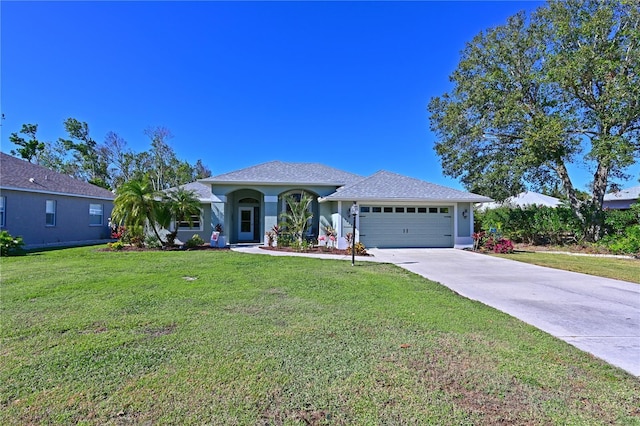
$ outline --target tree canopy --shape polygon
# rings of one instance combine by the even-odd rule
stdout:
[[[460,179],[467,189],[502,200],[528,187],[540,189],[560,184],[575,215],[592,229],[586,235],[595,240],[599,229],[597,212],[601,211],[603,198],[612,179],[627,178],[624,171],[640,157],[640,4],[632,0],[553,0],[528,16],[524,12],[513,16],[504,25],[482,32],[466,45],[457,68],[450,77],[453,87],[451,91],[431,100],[428,107],[431,126],[438,138],[435,147],[446,175]],[[568,170],[570,164],[584,164],[592,172],[591,197],[586,203],[579,198]]]
[[[149,137],[151,144],[150,150],[137,153],[129,148],[126,140],[113,131],[107,132],[103,143],[96,142],[90,134],[89,125],[74,118],[68,118],[63,123],[67,136],[59,138],[54,143],[39,141],[36,134],[38,129],[38,124],[23,124],[20,133],[29,136],[27,140],[16,133],[10,134],[10,141],[19,148],[11,150],[11,154],[54,170],[108,189],[116,189],[124,183],[132,180],[147,181],[154,190],[163,190],[211,176],[211,172],[200,159],[193,165],[178,158],[168,141],[172,136],[170,131],[163,127],[150,127],[143,132]]]

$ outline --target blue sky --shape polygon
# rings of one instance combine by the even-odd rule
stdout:
[[[542,2],[425,1],[419,2],[2,2],[1,103],[6,118],[2,124],[1,148],[5,153],[14,148],[8,140],[10,133],[19,131],[23,123],[38,123],[40,139],[52,141],[64,136],[63,121],[69,116],[88,123],[94,140],[102,142],[106,133],[113,130],[124,138],[136,153],[150,148],[144,129],[151,126],[166,126],[175,136],[169,141],[179,157],[193,163],[199,158],[216,174],[272,160],[317,162],[364,175],[384,169],[460,189],[458,181],[444,177],[433,147],[435,136],[430,132],[426,106],[430,99],[451,89],[448,77],[455,68],[465,43],[482,30],[504,23],[507,17],[519,11],[536,9]],[[575,183],[581,190],[589,179],[588,173],[574,173]]]

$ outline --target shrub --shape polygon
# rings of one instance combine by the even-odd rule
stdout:
[[[510,240],[506,239],[499,239],[495,244],[493,248],[494,253],[500,253],[502,254],[513,253],[514,249],[513,244]]]
[[[159,248],[163,245],[162,244],[155,235],[147,235],[144,240],[144,246],[148,248]]]
[[[356,242],[358,243],[355,243],[355,254],[361,256],[365,256],[369,253],[367,253],[366,248],[364,244],[360,242]],[[353,247],[351,244],[347,249],[347,254],[352,254],[352,251]]]
[[[278,248],[279,247],[290,247],[295,239],[293,235],[289,233],[281,232],[278,236],[277,243]]]
[[[143,226],[137,225],[138,226],[133,226],[126,228],[122,236],[121,237],[120,241],[124,243],[133,245],[140,248],[144,246],[145,237],[144,230]]]
[[[534,244],[563,244],[569,241],[576,241],[581,240],[584,233],[579,221],[568,207],[561,206],[554,208],[543,206],[532,205],[522,208],[502,207],[481,212],[475,214],[477,232],[493,229],[499,230],[502,235],[517,242],[524,242]]]
[[[117,242],[108,243],[107,246],[110,250],[117,251],[121,251],[124,247],[124,243],[121,241],[115,241]]]
[[[22,237],[14,237],[10,235],[7,231],[0,231],[0,256],[8,256],[20,253],[24,244]]]
[[[614,253],[623,254],[640,254],[640,225],[635,225],[625,229],[625,235],[614,235],[603,238],[603,244]]]
[[[199,234],[195,234],[185,243],[188,248],[192,248],[203,245],[205,241],[201,238]]]

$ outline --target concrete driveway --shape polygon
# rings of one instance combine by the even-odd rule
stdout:
[[[455,249],[370,249],[370,253],[379,261],[389,262],[442,284],[468,298],[476,300],[505,312],[635,375],[640,377],[640,285],[626,282],[547,268]]]

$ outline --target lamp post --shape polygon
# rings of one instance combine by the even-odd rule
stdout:
[[[356,229],[356,219],[358,212],[359,209],[356,201],[354,201],[353,204],[350,209],[350,212],[352,216],[353,220],[352,246],[352,266],[356,265],[355,264],[355,251]]]

